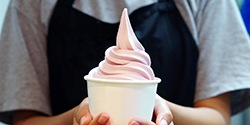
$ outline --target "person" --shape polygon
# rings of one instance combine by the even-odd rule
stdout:
[[[158,88],[155,102],[154,115],[152,121],[136,118],[132,119],[128,124],[133,125],[164,125],[168,124],[183,125],[230,125],[230,115],[235,114],[249,106],[250,86],[250,48],[249,39],[238,9],[234,0],[204,0],[200,1],[190,0],[150,0],[132,1],[126,0],[120,1],[112,0],[108,1],[86,0],[11,0],[3,28],[0,43],[0,120],[13,125],[88,125],[97,125],[106,124],[110,118],[108,114],[104,112],[94,118],[89,112],[86,85],[82,77],[86,74],[102,60],[104,52],[109,46],[114,45],[120,17],[123,8],[128,8],[132,25],[137,37],[151,57],[155,75],[163,79]]]

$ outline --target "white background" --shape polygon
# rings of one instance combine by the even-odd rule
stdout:
[[[9,2],[9,0],[1,0],[0,3],[0,34],[1,32],[3,21],[5,15],[6,9],[7,11],[7,6]]]

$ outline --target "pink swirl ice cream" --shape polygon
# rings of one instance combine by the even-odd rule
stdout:
[[[135,35],[131,26],[128,15],[127,9],[124,9],[122,15],[118,32],[116,42],[116,46],[112,46],[107,49],[105,53],[105,59],[99,63],[99,66],[95,68],[90,71],[89,75],[94,78],[108,79],[119,80],[151,80],[155,79],[154,73],[151,67],[150,68],[151,64],[150,56],[146,53],[144,48],[138,40]]]

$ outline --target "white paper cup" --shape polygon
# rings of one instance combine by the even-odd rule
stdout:
[[[107,125],[128,125],[128,122],[133,118],[141,118],[149,120],[152,118],[155,99],[158,82],[162,81],[158,78],[154,80],[147,80],[149,81],[141,80],[132,81],[126,80],[112,80],[100,79],[92,78],[87,75],[83,78],[88,81],[87,82],[88,93],[89,101],[89,106],[90,112],[94,117],[103,112],[109,113],[110,117],[110,121]]]

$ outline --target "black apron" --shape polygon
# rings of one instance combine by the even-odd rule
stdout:
[[[83,99],[87,97],[86,81],[83,78],[91,69],[97,66],[104,58],[104,53],[107,48],[116,44],[116,39],[119,23],[111,24],[100,21],[77,10],[72,7],[74,0],[58,0],[53,12],[49,25],[49,30],[47,39],[48,53],[50,92],[51,103],[52,111],[54,115],[64,112],[78,105]],[[198,55],[198,50],[193,38],[176,7],[176,6],[172,0],[162,0],[157,3],[141,8],[130,14],[130,18],[132,26],[139,40],[145,48],[146,52],[151,56],[152,66],[156,76],[162,79],[162,81],[158,86],[157,93],[164,98],[174,103],[186,106],[193,106],[195,87],[196,71],[196,67]]]

